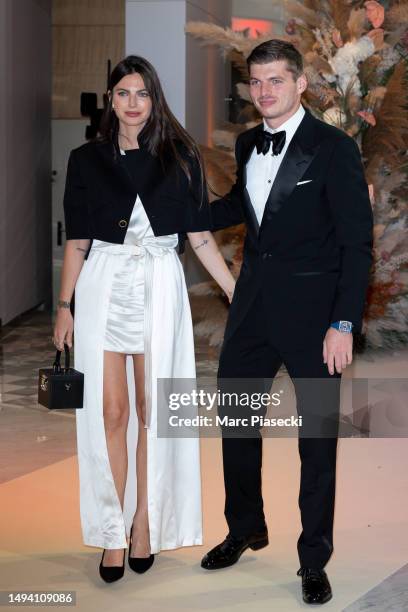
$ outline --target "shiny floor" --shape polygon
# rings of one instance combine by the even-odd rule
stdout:
[[[54,355],[51,342],[51,319],[47,313],[33,312],[2,328],[0,337],[0,591],[76,591],[76,609],[89,612],[111,610],[176,611],[187,610],[238,611],[242,610],[291,612],[308,608],[301,600],[296,543],[300,527],[297,503],[299,466],[296,439],[265,439],[263,473],[265,509],[270,535],[270,545],[261,551],[245,553],[236,566],[215,572],[202,571],[199,564],[204,553],[224,537],[226,530],[223,514],[223,486],[220,439],[203,439],[201,443],[205,545],[160,554],[148,574],[140,576],[127,569],[123,580],[110,586],[102,582],[97,574],[101,550],[82,545],[78,508],[78,485],[74,413],[49,411],[36,403],[38,367],[51,365]],[[324,609],[336,611],[408,611],[408,440],[395,438],[362,439],[341,439],[339,445],[335,535],[335,552],[326,569],[332,584],[334,596]],[[408,351],[359,356],[352,367],[354,376],[406,377],[408,361]],[[212,376],[216,372],[217,352],[203,343],[197,343],[198,372]],[[0,597],[2,606],[6,596],[4,592]]]

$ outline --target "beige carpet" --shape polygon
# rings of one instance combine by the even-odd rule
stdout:
[[[205,546],[185,549],[160,554],[148,574],[140,577],[127,569],[124,579],[113,585],[106,585],[100,580],[97,569],[100,558],[100,550],[82,546],[78,510],[77,458],[72,457],[2,484],[0,488],[1,510],[0,540],[1,544],[0,590],[75,590],[77,595],[77,609],[90,611],[121,610],[165,611],[202,610],[277,610],[284,612],[307,608],[300,600],[300,580],[295,574],[298,567],[296,541],[299,528],[297,497],[299,470],[296,440],[270,440],[265,441],[264,476],[265,509],[270,533],[270,546],[257,553],[246,553],[236,566],[216,572],[206,572],[199,567],[200,556],[226,534],[222,513],[223,497],[220,440],[202,441],[202,452]],[[405,440],[360,440],[340,441],[336,514],[335,553],[327,568],[334,592],[334,600],[324,607],[328,610],[341,610],[405,563],[408,549],[408,477],[406,469],[407,445]]]

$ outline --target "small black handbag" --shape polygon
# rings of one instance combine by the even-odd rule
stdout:
[[[55,360],[52,368],[43,368],[39,370],[38,395],[38,403],[50,409],[79,409],[83,407],[84,374],[70,367],[70,354],[68,345],[64,343],[65,357],[65,368],[62,368],[60,363],[61,355],[61,351],[57,350]]]

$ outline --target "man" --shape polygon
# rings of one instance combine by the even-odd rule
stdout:
[[[232,390],[226,381],[246,380],[251,389],[258,389],[256,380],[271,381],[283,362],[295,384],[298,412],[309,426],[307,435],[299,435],[301,477],[299,501],[303,529],[298,542],[303,598],[306,603],[326,603],[333,595],[324,568],[333,551],[333,524],[340,379],[342,370],[352,361],[352,332],[360,329],[371,260],[372,216],[367,186],[357,144],[341,130],[317,120],[299,103],[307,85],[301,54],[290,44],[279,40],[271,40],[258,45],[247,59],[250,77],[250,95],[264,122],[241,134],[236,141],[237,178],[230,194],[212,204],[214,230],[244,222],[247,229],[242,267],[230,309],[218,370],[219,388]],[[203,557],[202,568],[217,569],[234,564],[247,548],[259,549],[268,544],[261,489],[262,439],[259,430],[250,435],[230,435],[223,429],[223,458],[226,495],[225,514],[229,529],[226,539]],[[222,405],[223,414],[232,414]]]

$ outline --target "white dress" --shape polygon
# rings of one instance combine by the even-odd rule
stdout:
[[[130,416],[127,436],[128,458],[128,471],[123,512],[116,492],[107,450],[103,414],[103,350],[113,350],[130,354],[143,352],[145,356],[145,382],[147,421],[147,476],[148,510],[151,552],[202,544],[201,488],[198,438],[158,437],[157,432],[157,378],[195,378],[195,362],[191,315],[183,270],[176,252],[177,235],[155,237],[139,197],[137,197],[123,245],[94,240],[88,258],[84,263],[75,288],[75,309],[74,332],[75,368],[84,373],[84,407],[76,411],[78,458],[80,485],[80,512],[84,544],[108,549],[127,548],[126,535],[130,530],[136,507],[136,450],[138,421],[136,415],[132,357],[127,356],[127,376],[130,405]]]
[[[113,281],[106,328],[104,349],[106,350],[131,354],[144,352],[143,330],[144,326],[144,262],[130,253],[121,258],[121,267],[116,273]],[[154,235],[140,198],[137,197],[127,229],[124,244],[132,244],[136,245],[148,237],[154,239]],[[175,248],[179,242],[176,234],[165,238],[166,245]],[[93,240],[93,248],[101,248],[110,244],[97,240]]]

